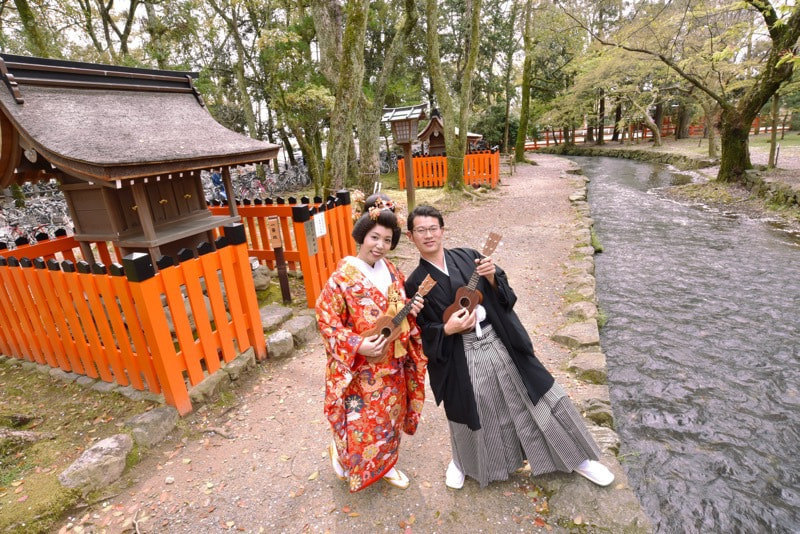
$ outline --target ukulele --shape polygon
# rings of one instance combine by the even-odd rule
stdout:
[[[482,293],[476,288],[480,278],[476,266],[466,286],[463,286],[457,289],[454,302],[446,308],[443,314],[443,319],[445,323],[455,313],[462,309],[466,309],[468,313],[472,312],[478,304],[482,302]],[[481,254],[484,257],[491,255],[499,244],[502,237],[499,233],[490,232]]]
[[[381,362],[385,357],[392,342],[400,335],[402,322],[411,310],[414,300],[418,296],[423,297],[436,285],[436,281],[428,274],[418,288],[416,293],[403,308],[392,317],[385,315],[379,317],[372,329],[362,334],[363,337],[369,337],[379,334],[388,339],[380,356],[368,360],[374,362]]]

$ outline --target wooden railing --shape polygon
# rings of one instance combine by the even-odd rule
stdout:
[[[307,306],[313,308],[323,285],[335,269],[339,260],[348,255],[355,255],[355,245],[351,235],[353,224],[349,191],[341,191],[324,202],[318,197],[313,202],[306,198],[301,198],[299,204],[294,198],[288,201],[267,199],[236,205],[246,231],[248,255],[271,268],[275,268],[276,255],[269,236],[269,218],[275,217],[280,230],[283,253],[288,270],[302,272]],[[228,214],[229,207],[211,206],[213,214]]]
[[[163,393],[166,401],[184,415],[192,410],[187,383],[194,386],[242,352],[252,347],[258,360],[266,357],[266,347],[249,263],[244,226],[238,224],[224,228],[224,236],[215,241],[216,251],[208,242],[198,247],[198,258],[190,251],[182,251],[177,260],[167,257],[160,259],[157,272],[148,254],[132,253],[118,263],[89,263],[81,259],[77,240],[64,235],[32,245],[23,245],[0,256],[0,349],[6,355],[154,393]],[[100,256],[112,261],[112,251],[104,244],[96,248]]]
[[[543,131],[538,138],[526,141],[524,150],[529,151],[564,143],[564,133],[562,129]],[[636,141],[644,141],[653,137],[651,130],[642,124],[630,124],[625,139]],[[704,135],[706,128],[702,125],[689,125],[688,130],[689,137],[698,137]],[[662,138],[674,134],[676,127],[670,123],[665,123],[661,129]],[[611,141],[614,130],[614,126],[606,126],[603,130],[603,140]],[[753,123],[750,133],[755,134],[760,131],[768,132],[770,127],[759,127],[758,117]],[[575,143],[584,143],[586,131],[582,129],[575,131]],[[595,135],[598,135],[595,128]],[[779,127],[782,131],[783,127]]]
[[[464,181],[465,185],[486,185],[492,188],[496,188],[499,178],[500,161],[499,152],[484,151],[484,152],[467,154],[464,158],[463,169]],[[447,158],[443,156],[435,156],[431,157],[412,157],[415,188],[429,187],[442,187],[447,181]],[[399,179],[399,188],[404,189],[406,185],[406,175],[404,163],[401,159],[398,163]]]

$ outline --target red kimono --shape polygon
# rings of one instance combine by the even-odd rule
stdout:
[[[408,328],[390,347],[387,358],[382,363],[372,364],[357,352],[363,338],[360,333],[368,331],[390,307],[389,300],[356,265],[358,260],[352,256],[341,260],[321,292],[316,303],[317,318],[327,353],[325,413],[332,427],[340,460],[348,474],[351,493],[359,491],[385,475],[397,462],[401,431],[411,435],[416,431],[423,406],[425,392],[424,383],[427,361],[422,352],[419,330],[413,317],[407,316]],[[391,276],[389,295],[400,296],[399,306],[405,305],[404,277],[391,262],[384,260]]]

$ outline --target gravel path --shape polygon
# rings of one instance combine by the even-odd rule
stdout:
[[[106,497],[64,521],[61,532],[195,533],[200,532],[460,532],[567,532],[572,524],[594,525],[600,510],[616,506],[638,507],[619,464],[612,457],[608,460],[618,479],[610,488],[598,488],[576,475],[550,475],[533,479],[524,471],[482,490],[470,479],[459,492],[444,487],[444,472],[450,458],[448,433],[442,408],[436,406],[430,391],[417,435],[403,438],[399,465],[411,478],[411,487],[404,492],[380,482],[355,495],[332,472],[326,450],[331,431],[322,413],[324,355],[320,343],[313,343],[286,360],[266,362],[233,393],[215,406],[204,407],[182,420],[175,435],[147,454]],[[573,164],[557,157],[536,155],[537,166],[523,165],[494,192],[445,216],[448,246],[481,247],[489,230],[500,232],[505,237],[494,258],[507,272],[519,298],[516,309],[531,333],[539,358],[572,395],[583,386],[563,371],[569,352],[548,339],[564,322],[561,311],[567,280],[564,265],[576,243],[577,216],[568,198],[579,182],[562,173]],[[410,272],[417,260],[411,244],[403,237],[394,258],[404,272]],[[549,506],[554,493],[561,496],[559,508]]]

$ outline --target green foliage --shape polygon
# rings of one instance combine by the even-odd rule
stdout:
[[[473,117],[473,123],[470,130],[483,135],[483,140],[490,146],[502,146],[504,137],[505,127],[505,103],[499,103],[489,108],[488,110]],[[509,120],[509,139],[511,143],[516,138],[519,123],[519,117],[512,115]]]

